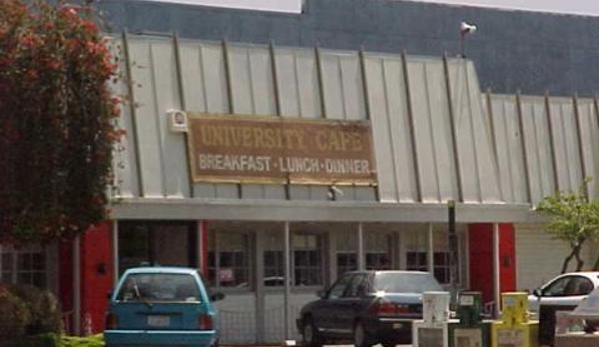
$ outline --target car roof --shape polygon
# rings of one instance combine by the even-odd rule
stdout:
[[[125,271],[125,274],[154,273],[166,273],[187,274],[195,274],[198,270],[194,268],[183,267],[167,266],[146,266],[140,267],[130,268]]]

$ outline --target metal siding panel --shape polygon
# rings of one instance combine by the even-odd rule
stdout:
[[[322,81],[324,102],[327,119],[345,119],[346,116],[345,103],[343,92],[343,83],[341,77],[341,69],[340,56],[337,54],[321,51]]]
[[[564,142],[567,159],[566,166],[567,164],[568,176],[569,179],[568,184],[570,191],[577,191],[583,178],[582,167],[580,155],[578,134],[576,120],[576,115],[574,111],[574,104],[572,99],[569,99],[563,103],[561,107],[562,111],[562,115],[561,119],[562,123],[562,128],[564,132]]]
[[[433,146],[433,133],[431,128],[430,111],[428,101],[428,93],[426,75],[426,64],[422,61],[408,59],[407,63],[407,67],[409,78],[409,86],[411,94],[411,101],[414,123],[414,133],[416,140],[416,151],[419,162],[419,174],[422,190],[422,202],[439,202],[439,183],[437,179],[437,167],[435,163],[435,152]]]
[[[457,188],[457,180],[454,153],[455,150],[452,143],[452,133],[448,105],[444,69],[441,61],[435,60],[431,60],[426,62],[426,78],[428,98],[429,115],[432,128],[433,143],[438,174],[437,177],[439,184],[439,196],[441,201],[445,201],[449,199],[457,199],[458,195]]]
[[[530,181],[531,203],[536,205],[542,198],[540,175],[539,155],[538,150],[536,128],[534,122],[535,113],[533,100],[523,97],[521,99],[522,117],[525,145],[526,157],[528,160],[528,165]]]
[[[270,52],[268,48],[248,48],[249,58],[249,62],[251,81],[251,85],[253,100],[255,114],[266,115],[277,115],[275,96],[274,81]]]
[[[541,190],[540,191],[540,199],[554,193],[556,189],[555,184],[555,172],[553,164],[553,160],[551,144],[549,132],[549,127],[545,101],[534,104],[534,120],[537,143],[537,154],[539,162],[539,177]]]
[[[237,47],[229,44],[228,49],[230,76],[230,89],[232,96],[232,113],[251,115],[254,111],[253,98],[253,91],[251,87],[251,71],[249,61],[248,50],[244,47]]]
[[[161,138],[160,140],[158,113],[155,102],[155,81],[152,73],[151,58],[151,45],[150,41],[130,40],[129,46],[130,48],[131,62],[135,62],[132,69],[132,78],[134,85],[134,90],[136,110],[136,114],[137,134],[140,156],[139,160],[140,164],[140,173],[143,177],[142,181],[144,185],[143,189],[145,197],[163,197],[164,195]]]
[[[260,199],[264,198],[264,190],[262,185],[256,184],[244,184],[242,185],[241,186],[241,197],[244,199]]]
[[[157,42],[152,45],[153,71],[154,69],[157,114],[161,135],[163,154],[162,159],[165,187],[165,195],[168,197],[175,197],[182,198],[190,196],[190,186],[189,171],[187,165],[187,159],[185,139],[184,134],[170,132],[165,111],[169,109],[181,109],[178,81],[176,56],[174,50],[174,45],[172,41],[166,42]]]
[[[200,43],[200,54],[203,83],[206,101],[206,111],[216,113],[229,113],[231,111],[228,99],[226,68],[222,45],[216,44]],[[194,196],[198,196],[210,198],[237,198],[237,186],[234,184],[220,184],[200,183],[194,185]]]
[[[553,145],[552,143],[555,156],[555,161],[558,189],[565,191],[570,191],[569,181],[568,158],[566,149],[565,136],[562,119],[563,117],[561,103],[554,102],[558,100],[552,100],[549,105],[552,128]]]
[[[387,101],[389,97],[385,85],[385,72],[383,68],[384,60],[379,58],[371,57],[367,57],[365,63],[365,67],[366,83],[368,87],[368,103],[370,108],[374,151],[377,169],[377,176],[380,202],[397,202],[399,199],[396,178],[394,174],[396,165],[394,161],[393,154],[391,136],[391,132],[389,128],[388,121],[390,115],[387,106]]]
[[[311,64],[312,73],[305,73],[314,77],[318,87],[317,76],[315,75],[316,67],[313,51],[282,48],[275,51],[275,56],[278,81],[278,87],[280,108],[282,116],[297,117],[305,117],[304,111],[308,114],[313,111],[312,105],[313,101],[302,99],[302,94],[313,100],[314,95],[309,93],[307,85],[313,82],[314,80],[304,78],[298,69],[298,65],[301,57],[305,60],[304,64],[306,68]],[[289,198],[292,200],[305,200],[309,199],[310,193],[308,186],[296,186],[289,187]],[[301,78],[305,80],[304,92],[300,83]],[[314,114],[305,118],[315,118],[318,117]],[[318,93],[318,88],[315,92]]]
[[[488,109],[483,107],[482,101],[480,97],[481,93],[475,69],[473,63],[469,60],[466,72],[467,72],[468,91],[472,113],[471,112],[472,119],[473,137],[476,160],[478,167],[478,181],[480,192],[481,202],[497,202],[502,201],[500,189],[499,170],[493,140]]]
[[[182,96],[186,106],[187,110],[192,111],[204,112],[207,110],[204,80],[200,50],[200,46],[196,44],[184,44],[180,43],[180,57],[182,76],[181,74],[182,84]]]
[[[594,101],[591,99],[578,99],[578,110],[580,118],[580,127],[583,159],[585,164],[587,178],[588,177],[594,178],[588,182],[588,186],[587,186],[590,198],[597,198],[599,195],[599,185],[597,181],[599,178],[599,134],[597,120],[597,116],[595,112]]]
[[[300,116],[304,118],[321,118],[322,114],[320,90],[318,71],[315,54],[313,50],[298,49],[294,50],[295,58],[295,72],[297,80],[297,87],[299,91],[298,97],[300,104]]]
[[[387,109],[387,126],[385,130],[389,135],[391,140],[391,147],[394,163],[394,170],[388,173],[394,174],[400,202],[412,202],[416,201],[418,196],[415,167],[415,159],[413,153],[411,138],[405,78],[401,59],[385,58],[383,62]]]
[[[354,187],[354,200],[361,201],[376,201],[377,198],[375,189],[368,187]]]
[[[528,201],[527,192],[525,167],[523,149],[521,144],[518,114],[515,96],[492,96],[492,103],[495,128],[495,136],[497,140],[499,168],[502,181],[501,185],[505,202],[524,203]]]
[[[457,148],[455,149],[458,153],[459,168],[462,182],[461,186],[464,202],[476,202],[480,201],[478,166],[475,150],[476,144],[473,137],[472,118],[474,117],[467,83],[466,64],[466,60],[462,59],[448,61],[450,87],[451,91],[456,141],[455,141]],[[448,143],[451,147],[451,139]]]
[[[358,54],[349,56],[340,56],[340,62],[341,80],[343,89],[345,108],[345,119],[352,120],[367,120],[364,97],[364,88],[362,78],[361,66]]]
[[[289,49],[283,49],[277,48],[275,51],[276,71],[279,95],[279,99],[281,111],[281,115],[288,116],[297,117],[301,115],[299,94],[298,77],[296,73],[296,57],[294,53],[296,51]]]
[[[126,135],[122,137],[119,144],[120,148],[114,152],[115,177],[118,187],[117,197],[139,197],[140,193],[139,191],[138,172],[135,145],[133,138],[134,132],[132,116],[129,105],[125,104],[121,104],[120,109],[121,111],[120,116],[117,120],[117,126],[127,131]],[[118,83],[111,86],[116,95],[128,95],[127,82],[121,79]],[[117,51],[113,53],[119,57],[119,72],[126,76],[127,62],[122,55]],[[123,46],[122,40],[116,40],[115,45]]]
[[[234,113],[249,115],[272,115],[276,114],[274,82],[269,50],[264,48],[250,48],[243,46],[229,45],[229,54],[232,101]],[[284,187],[275,185],[250,185],[246,188],[244,183],[241,188],[243,198],[255,199],[266,198],[267,195],[272,196],[279,196],[284,193]]]

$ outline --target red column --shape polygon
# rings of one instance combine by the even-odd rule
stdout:
[[[104,315],[108,305],[107,295],[113,288],[114,283],[113,279],[114,273],[112,235],[112,221],[105,221],[90,229],[81,235],[81,325],[83,334],[89,329],[93,333],[97,333],[103,331],[104,327]]]
[[[481,291],[485,303],[493,300],[493,243],[493,224],[489,223],[474,223],[468,225],[469,235],[469,250],[470,284],[470,290]],[[513,291],[516,287],[515,238],[513,224],[499,224],[499,231],[500,292]]]

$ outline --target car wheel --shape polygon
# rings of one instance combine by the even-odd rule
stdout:
[[[372,343],[370,342],[370,338],[360,322],[357,322],[354,327],[353,338],[354,336],[354,343],[355,347],[368,347],[372,346]]]
[[[304,346],[315,347],[322,347],[323,343],[322,339],[320,336],[316,327],[310,318],[306,318],[303,325],[302,330],[302,342]]]

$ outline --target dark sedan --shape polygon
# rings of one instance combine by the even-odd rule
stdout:
[[[319,347],[326,343],[340,343],[352,340],[356,347],[367,347],[380,343],[385,347],[390,347],[400,343],[411,343],[412,320],[422,318],[422,293],[428,291],[438,291],[443,289],[432,275],[426,272],[410,271],[358,271],[345,273],[327,290],[318,292],[319,299],[310,303],[303,307],[297,320],[297,326],[301,334],[304,345],[312,347]]]

